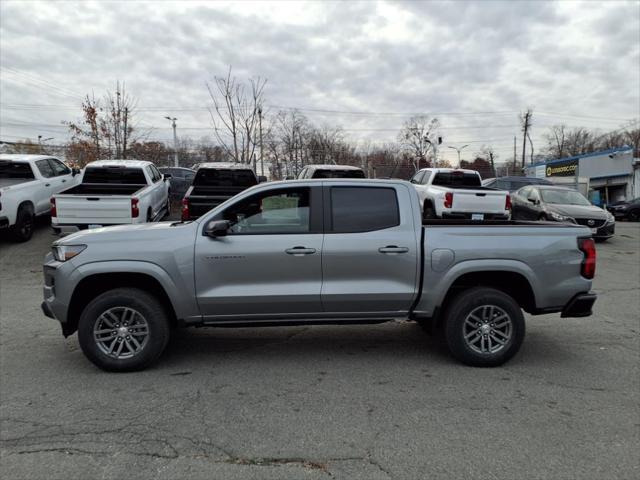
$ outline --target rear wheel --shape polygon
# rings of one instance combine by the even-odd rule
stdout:
[[[450,351],[454,357],[467,365],[481,367],[490,367],[499,366],[514,356],[518,351],[523,341],[525,333],[525,324],[523,315],[519,306],[512,297],[499,290],[485,287],[478,287],[464,291],[453,300],[447,310],[445,320],[445,338]]]
[[[131,371],[143,369],[158,359],[168,343],[170,333],[169,320],[161,304],[157,298],[142,290],[126,288],[109,290],[93,299],[82,312],[78,326],[78,335],[80,346],[89,360],[102,369],[110,371]]]
[[[34,220],[34,216],[32,208],[26,205],[24,205],[19,208],[16,219],[16,222],[12,230],[12,235],[15,240],[19,242],[24,242],[29,240],[33,236]]]
[[[431,202],[429,201],[425,201],[423,208],[423,219],[427,220],[436,218],[436,216],[435,211]]]

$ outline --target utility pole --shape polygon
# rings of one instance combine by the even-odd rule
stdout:
[[[523,139],[522,162],[522,169],[525,165],[525,159],[526,143],[532,115],[531,109],[527,109],[526,113],[520,118],[523,122]]]
[[[517,155],[517,151],[516,142],[517,140],[515,134],[514,137],[514,150],[513,169],[513,173],[515,174],[516,169]]]
[[[258,107],[259,123],[260,147],[260,154],[261,172],[261,176],[264,176],[264,168],[263,147],[263,143],[262,122],[262,107],[260,106]]]
[[[448,148],[450,148],[456,150],[458,155],[458,167],[460,167],[461,161],[461,151],[465,148],[469,146],[468,144],[461,147],[448,146]]]
[[[178,154],[177,139],[176,126],[176,122],[177,118],[168,116],[163,117],[169,120],[172,122],[173,133],[174,145],[174,167],[178,167],[179,165]]]

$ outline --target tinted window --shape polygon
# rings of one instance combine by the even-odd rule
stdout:
[[[48,160],[45,159],[43,160],[36,161],[36,165],[41,175],[46,178],[50,178],[56,175],[55,174],[53,170],[53,169],[48,161]]]
[[[527,198],[530,193],[532,189],[532,187],[525,187],[519,190],[518,190],[517,194],[525,198]]]
[[[7,179],[34,179],[35,177],[32,170],[30,165],[27,163],[20,163],[8,161],[4,161],[0,160],[0,178]]]
[[[68,175],[71,174],[71,170],[65,165],[61,162],[55,159],[50,159],[49,161],[53,169],[56,176]]]
[[[186,173],[184,170],[180,169],[166,169],[168,170],[164,173],[167,173],[177,178],[184,178]]]
[[[221,214],[222,218],[231,222],[230,234],[274,234],[305,233],[310,231],[310,188],[292,189],[272,190],[253,195],[231,206]]]
[[[391,188],[359,187],[331,187],[331,196],[332,231],[338,233],[348,233],[372,231],[393,227],[400,224],[399,211],[395,190]]]
[[[364,172],[361,170],[339,170],[323,169],[319,169],[314,172],[312,178],[365,178]]]
[[[464,186],[477,187],[481,186],[481,180],[479,175],[475,173],[468,173],[460,171],[453,171],[451,172],[440,172],[436,173],[432,185],[441,186]]]
[[[143,170],[139,168],[111,167],[86,167],[82,183],[109,184],[129,184],[146,185],[147,183]]]
[[[214,187],[221,186],[231,186],[248,187],[258,184],[255,174],[252,170],[231,170],[204,168],[200,168],[197,172],[193,184],[196,186],[210,186]]]

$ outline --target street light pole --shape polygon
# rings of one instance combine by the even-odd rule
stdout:
[[[469,146],[468,144],[461,147],[448,146],[448,148],[450,148],[456,150],[458,155],[458,167],[460,167],[461,161],[461,151],[465,148]]]
[[[54,137],[42,138],[42,135],[38,135],[38,141],[39,149],[40,153],[43,153],[42,147],[42,143],[54,139]]]
[[[178,156],[177,143],[176,122],[177,118],[173,117],[166,116],[164,117],[172,122],[173,133],[174,145],[174,166],[177,167],[179,166]]]

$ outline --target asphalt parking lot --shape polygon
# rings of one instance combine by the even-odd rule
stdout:
[[[616,238],[598,245],[598,268],[594,286],[599,296],[593,317],[561,320],[557,314],[527,319],[527,336],[521,352],[503,368],[472,369],[455,363],[436,339],[425,336],[418,326],[404,321],[373,326],[335,326],[250,329],[196,329],[179,331],[159,363],[148,371],[126,374],[109,374],[96,369],[79,351],[76,335],[64,340],[57,323],[41,315],[41,262],[53,238],[43,222],[29,243],[16,245],[0,237],[0,419],[0,473],[4,479],[182,478],[207,479],[314,479],[335,478],[372,480],[389,478],[470,479],[640,479],[640,223],[618,222]]]

